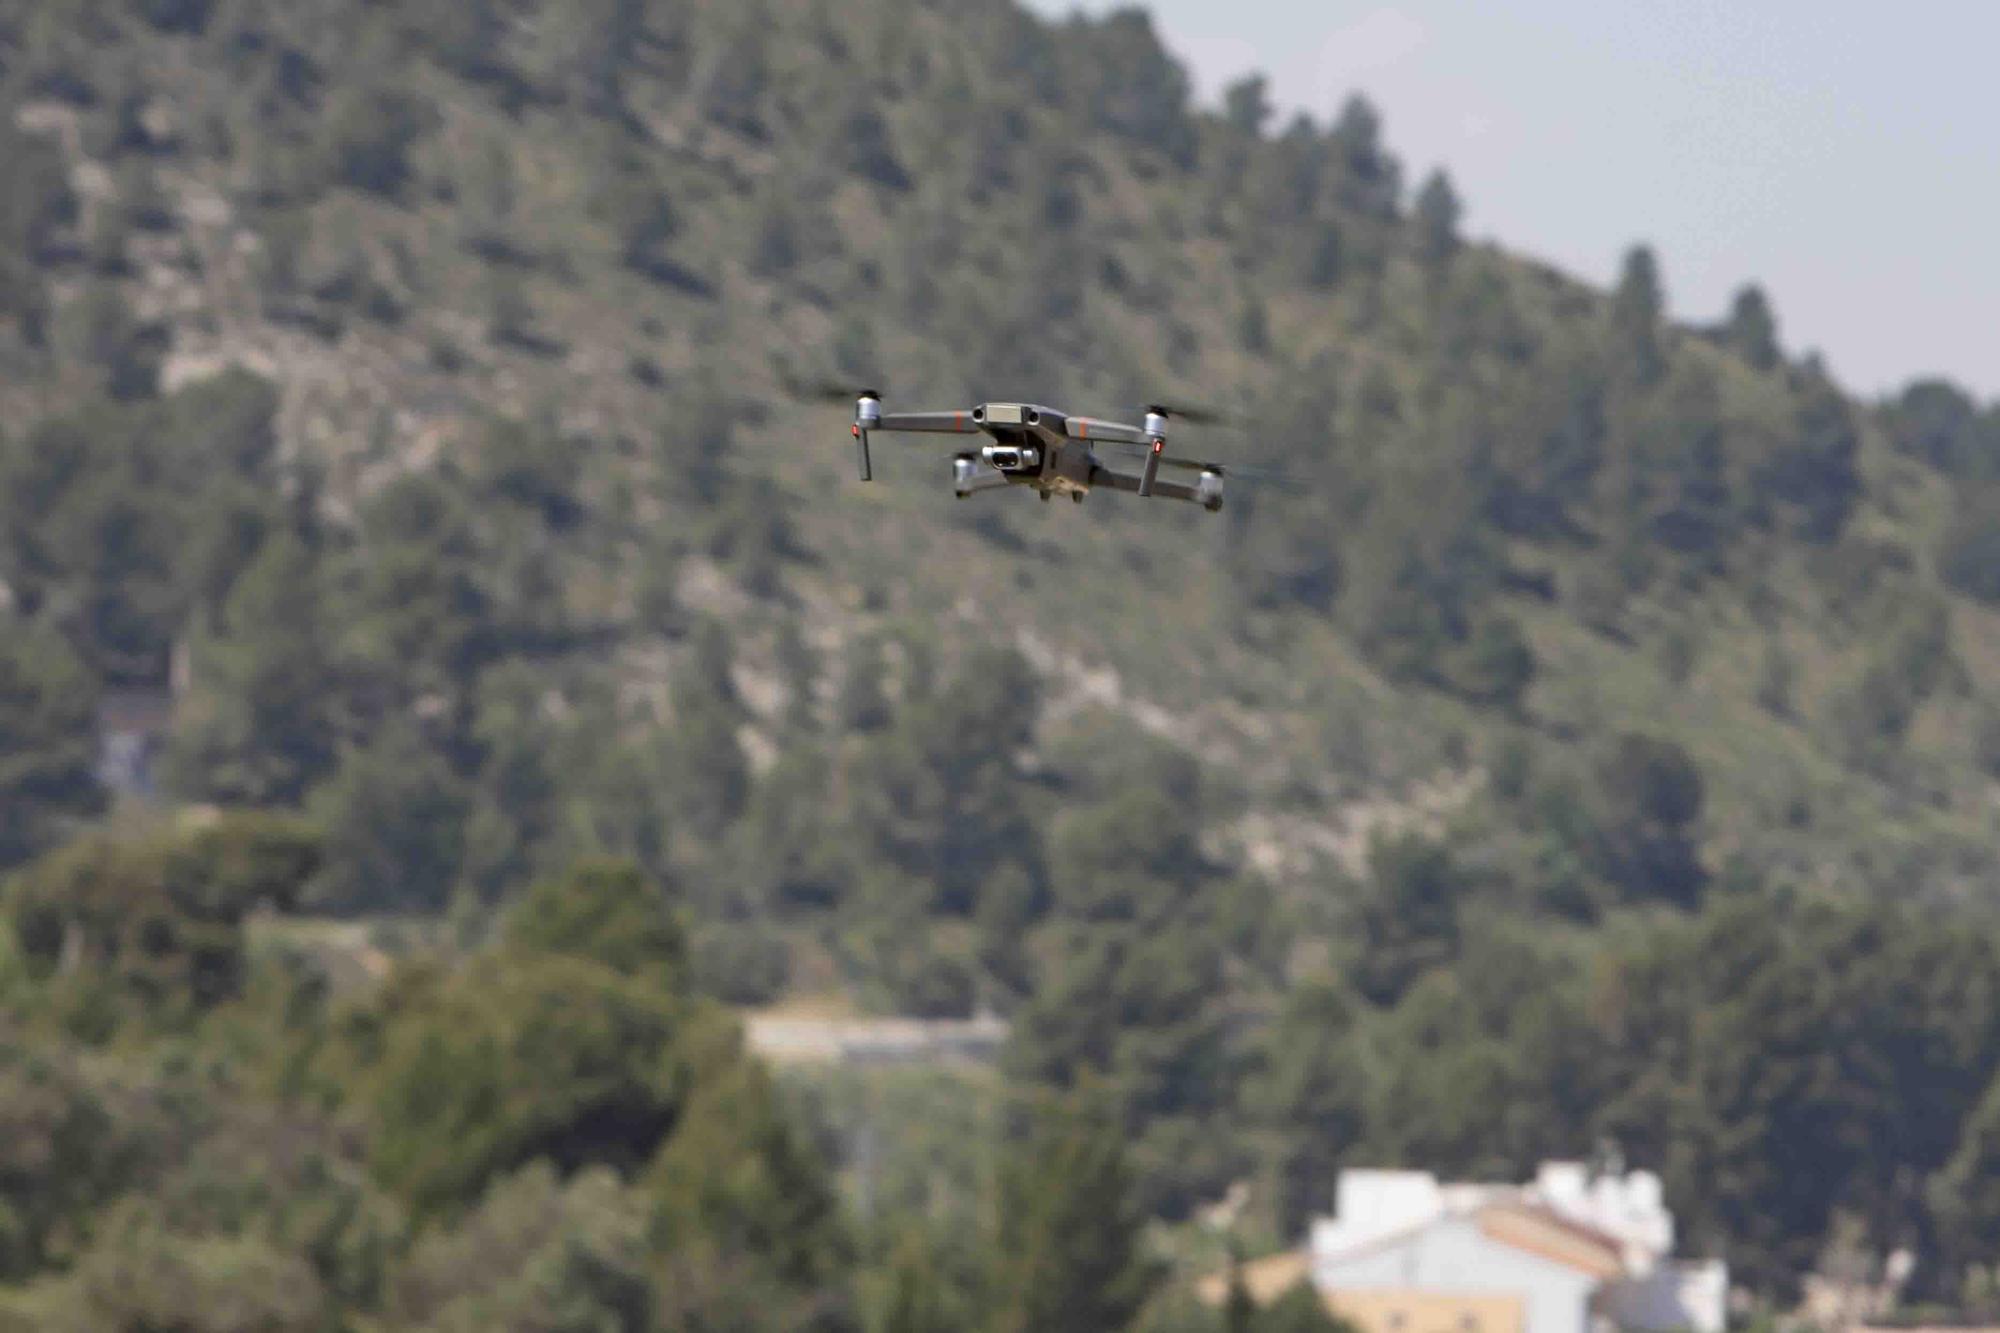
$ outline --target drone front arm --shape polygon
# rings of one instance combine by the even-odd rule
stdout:
[[[975,434],[980,432],[969,411],[941,411],[935,412],[881,413],[879,422],[868,425],[868,429],[873,430],[919,433]]]
[[[857,445],[857,460],[860,479],[865,482],[872,478],[869,442],[870,434],[875,431],[923,433],[970,434],[979,432],[970,412],[927,412],[886,414],[881,412],[879,397],[869,390],[859,397],[852,433]]]

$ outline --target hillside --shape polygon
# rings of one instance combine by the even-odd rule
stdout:
[[[2000,839],[2000,411],[1932,382],[1882,404],[1855,401],[1796,349],[1754,286],[1718,328],[1667,323],[1660,263],[1641,245],[1609,293],[1462,236],[1450,181],[1407,171],[1365,100],[1275,126],[1254,80],[1203,112],[1139,13],[1051,26],[1000,0],[253,5],[221,0],[105,2],[0,13],[0,618],[0,867],[26,865],[107,814],[114,829],[189,803],[304,813],[325,844],[297,908],[330,916],[443,915],[469,951],[501,907],[586,854],[635,862],[690,921],[692,985],[736,1004],[828,991],[885,1014],[1005,1013],[1015,1085],[1109,1084],[1148,1210],[1170,1221],[1254,1178],[1262,1238],[1291,1234],[1346,1159],[1503,1175],[1608,1138],[1663,1174],[1689,1235],[1775,1299],[1855,1220],[1871,1249],[1917,1243],[1927,1295],[1947,1301],[2000,1234],[2000,1212],[1968,1183],[1988,1159],[2000,1031],[1988,1007]],[[1200,450],[1301,475],[1310,487],[1233,488],[1223,514],[1096,494],[1081,507],[949,494],[946,451],[883,439],[872,486],[855,481],[844,410],[809,401],[823,381],[883,383],[895,408],[1017,397],[1115,416],[1157,396],[1223,404],[1251,424],[1200,436]],[[90,768],[99,713],[137,698],[171,709],[151,794],[102,791]]]

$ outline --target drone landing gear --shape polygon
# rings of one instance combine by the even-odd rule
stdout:
[[[1073,503],[1078,504],[1083,503],[1084,495],[1083,491],[1072,491],[1070,494]]]

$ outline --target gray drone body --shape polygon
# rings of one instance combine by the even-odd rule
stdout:
[[[1148,408],[1142,426],[1069,414],[1039,405],[1019,403],[983,403],[962,411],[884,413],[879,394],[866,390],[858,395],[852,434],[857,442],[859,475],[864,482],[872,478],[869,438],[873,432],[903,432],[987,437],[979,449],[961,449],[953,458],[954,491],[960,498],[1007,486],[1023,486],[1038,492],[1044,501],[1063,493],[1079,504],[1088,491],[1100,487],[1154,497],[1188,501],[1214,512],[1223,506],[1224,467],[1164,456],[1168,417],[1189,414],[1162,407]],[[1132,449],[1140,453],[1137,474],[1112,469],[1095,453],[1094,444]],[[1197,474],[1191,483],[1158,480],[1162,467]]]

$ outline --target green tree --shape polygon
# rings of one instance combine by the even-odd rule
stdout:
[[[1139,1245],[1143,1216],[1134,1203],[1132,1178],[1118,1126],[1083,1093],[1038,1109],[1027,1139],[1015,1150],[999,1176],[991,1280],[993,1333],[1090,1333],[1123,1328],[1141,1309],[1156,1278]]]
[[[142,1201],[118,1209],[100,1236],[79,1261],[70,1281],[56,1288],[38,1314],[36,1326],[57,1333],[92,1333],[96,1330],[176,1329],[194,1333],[229,1333],[248,1328],[299,1329],[323,1326],[330,1316],[328,1297],[309,1263],[299,1254],[289,1253],[257,1237],[189,1236],[164,1225]]]
[[[11,1027],[0,1031],[0,1199],[0,1274],[10,1282],[25,1281],[61,1260],[69,1240],[87,1231],[91,1216],[141,1181],[156,1146],[148,1140],[159,1127],[145,1106],[120,1106],[121,1089],[90,1077],[75,1048],[28,1039]]]
[[[1261,136],[1272,114],[1268,81],[1263,75],[1249,75],[1235,82],[1225,89],[1223,97],[1224,119],[1236,133],[1252,138]]]
[[[1774,716],[1782,718],[1792,716],[1797,673],[1797,664],[1782,642],[1774,641],[1765,646],[1760,659],[1755,689],[1759,705]]]
[[[414,172],[411,150],[426,131],[432,111],[425,103],[411,93],[390,88],[349,85],[329,108],[323,123],[323,151],[331,179],[347,186],[393,198],[401,197]]]
[[[1628,250],[1612,299],[1610,312],[1612,332],[1625,364],[1642,385],[1656,382],[1666,367],[1661,329],[1665,304],[1657,262],[1650,246],[1637,245]]]
[[[1458,230],[1462,206],[1446,172],[1439,167],[1428,177],[1416,196],[1413,217],[1418,257],[1427,264],[1436,265],[1448,260],[1457,252],[1460,242]]]
[[[1940,575],[1954,589],[1983,602],[2000,605],[2000,507],[2000,486],[1986,485],[1958,490],[1951,520],[1937,542],[1937,562]]]
[[[247,965],[243,918],[258,905],[286,907],[298,904],[321,855],[317,830],[293,817],[243,814],[135,835],[108,832],[77,840],[29,865],[12,881],[5,909],[31,978],[52,988],[48,1004],[88,1036],[104,1037],[128,1017],[145,1026],[173,1027],[240,994]]]
[[[1150,1300],[1130,1328],[1132,1333],[1218,1333],[1219,1320],[1215,1310],[1185,1285],[1177,1285],[1163,1291]]]
[[[63,309],[67,340],[76,355],[98,372],[103,391],[114,401],[126,403],[153,398],[158,390],[160,370],[169,339],[164,324],[135,318],[132,307],[114,283],[97,278],[87,283],[81,295]]]
[[[73,223],[78,211],[62,148],[49,137],[24,133],[10,116],[0,126],[0,156],[10,164],[10,187],[0,205],[0,254],[35,266],[47,258],[63,229]]]
[[[693,1075],[676,1043],[689,1017],[681,1005],[655,987],[579,957],[542,956],[522,959],[484,958],[456,976],[408,976],[380,999],[379,1034],[370,1039],[361,1068],[345,1076],[373,1121],[372,1165],[377,1178],[421,1217],[450,1214],[470,1204],[499,1176],[543,1157],[567,1173],[598,1164],[633,1173],[651,1158],[684,1108]]]
[[[1782,356],[1775,317],[1763,289],[1754,283],[1740,289],[1734,298],[1724,331],[1726,344],[1754,368],[1761,371],[1770,371],[1778,365]]]
[[[334,608],[344,629],[342,646],[398,700],[414,700],[432,692],[450,700],[492,654],[504,635],[492,590],[489,558],[476,527],[469,502],[452,474],[422,473],[401,476],[370,497],[360,512],[361,541],[339,576],[340,590]]]
[[[788,1302],[823,1302],[839,1283],[851,1259],[851,1243],[831,1180],[814,1144],[798,1131],[764,1067],[743,1056],[735,1024],[714,1021],[686,1042],[696,1079],[672,1134],[646,1170],[645,1179],[660,1199],[662,1233],[668,1245],[709,1251],[726,1261],[747,1264],[771,1281]]]
[[[1244,1095],[1247,1110],[1276,1133],[1272,1151],[1273,1207],[1281,1234],[1298,1234],[1312,1215],[1329,1207],[1340,1163],[1364,1133],[1367,1099],[1352,997],[1337,985],[1324,980],[1300,983],[1286,997],[1276,1023],[1260,1043],[1261,1067]]]
[[[1701,863],[1696,827],[1704,805],[1704,784],[1699,770],[1681,747],[1670,740],[1629,733],[1619,736],[1596,764],[1593,785],[1599,842],[1596,851],[1605,874],[1635,899],[1666,902],[1681,907],[1693,906],[1708,876]]]
[[[1232,1251],[1224,1300],[1221,1312],[1221,1333],[1255,1333],[1258,1326],[1258,1307],[1244,1280],[1240,1255]]]
[[[461,780],[414,726],[401,720],[384,727],[366,746],[345,756],[332,778],[313,792],[309,806],[327,831],[326,864],[312,896],[320,907],[337,911],[410,911],[439,909],[451,899],[463,861],[468,800]]]
[[[971,914],[979,888],[1003,865],[1020,865],[1034,883],[1042,879],[1028,790],[1017,770],[1017,755],[1029,739],[1039,708],[1039,680],[1024,659],[1010,650],[984,649],[969,655],[945,687],[901,710],[895,726],[853,756],[854,809],[849,826],[869,839],[883,857],[907,875],[932,885],[936,908],[954,914]]]
[[[676,680],[673,695],[673,720],[663,739],[662,769],[675,816],[674,825],[709,839],[719,838],[744,811],[751,791],[749,767],[736,733],[744,715],[728,679],[726,638],[717,631],[706,640],[719,645],[722,665],[698,648],[688,670]]]
[[[962,1298],[954,1292],[940,1269],[940,1259],[931,1246],[912,1234],[899,1239],[890,1253],[878,1297],[867,1325],[869,1333],[954,1333],[968,1327],[971,1321]]]
[[[194,640],[192,689],[176,711],[174,731],[164,761],[164,777],[172,789],[209,799],[255,804],[295,804],[332,769],[343,728],[340,712],[340,679],[320,593],[320,571],[310,551],[295,538],[283,534],[271,541],[236,583],[222,609]]]
[[[1538,665],[1531,646],[1517,622],[1504,614],[1490,613],[1479,616],[1467,639],[1448,656],[1444,667],[1445,679],[1454,693],[1479,704],[1516,712],[1536,674]]]
[[[1995,432],[1971,396],[1953,382],[1939,379],[1924,379],[1911,382],[1889,406],[1885,415],[1891,443],[1898,449],[1952,476],[1994,478],[2000,474],[2000,432]]]
[[[1257,356],[1268,355],[1271,346],[1268,313],[1264,303],[1253,295],[1242,304],[1237,321],[1237,341],[1245,351]]]
[[[1785,437],[1757,471],[1756,481],[1761,494],[1790,514],[1792,531],[1807,542],[1825,544],[1841,536],[1862,490],[1857,464],[1861,436],[1851,407],[1824,372],[1810,363],[1798,376],[1799,386],[1791,404],[1792,421]]]
[[[851,643],[847,650],[839,695],[836,704],[836,719],[844,730],[859,732],[877,731],[888,725],[892,717],[892,710],[883,683],[886,672],[886,663],[880,642],[872,638],[863,638]]]
[[[1353,1326],[1335,1316],[1328,1310],[1325,1299],[1309,1281],[1302,1280],[1282,1294],[1263,1311],[1256,1325],[1256,1333],[1354,1333]]]
[[[1454,957],[1458,946],[1460,902],[1472,885],[1446,845],[1411,833],[1378,838],[1370,847],[1368,874],[1359,909],[1363,951],[1354,972],[1356,986],[1372,1003],[1393,1003],[1420,976]]]
[[[572,955],[600,963],[629,978],[647,981],[674,995],[687,993],[687,944],[684,928],[661,891],[646,882],[637,866],[615,860],[593,859],[581,862],[562,877],[542,880],[533,886],[508,916],[504,937],[509,948],[529,952]]]
[[[95,774],[97,743],[97,688],[82,664],[59,636],[33,623],[24,623],[0,612],[0,868],[16,863],[54,844],[74,825],[102,810],[105,798]]]
[[[1956,1274],[1970,1264],[1990,1262],[1996,1245],[2000,1245],[2000,1081],[1994,1082],[1966,1117],[1951,1158],[1926,1182],[1926,1200],[1946,1260]]]
[[[542,1161],[494,1181],[475,1208],[450,1229],[435,1229],[422,1235],[395,1277],[391,1308],[402,1326],[446,1330],[509,1328],[646,1330],[665,1327],[655,1321],[661,1275],[649,1233],[651,1202],[643,1190],[624,1185],[609,1168],[589,1167],[565,1182],[550,1165]]]
[[[1335,186],[1336,197],[1348,207],[1360,213],[1381,217],[1394,216],[1402,189],[1399,163],[1383,149],[1381,115],[1363,95],[1351,94],[1336,117],[1327,137],[1329,151],[1338,174]]]

